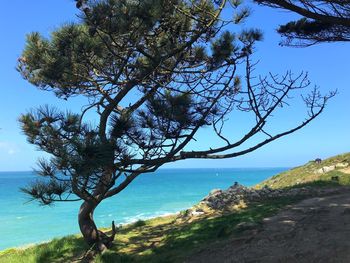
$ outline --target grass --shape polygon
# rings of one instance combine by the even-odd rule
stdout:
[[[114,242],[114,247],[102,255],[95,258],[94,262],[100,263],[117,262],[150,262],[154,263],[167,262],[182,262],[190,255],[197,251],[227,238],[239,236],[244,229],[241,223],[252,223],[258,228],[263,218],[276,214],[283,207],[301,200],[305,197],[291,197],[277,198],[259,203],[254,203],[247,206],[243,204],[228,211],[221,212],[208,210],[204,207],[197,207],[206,210],[205,216],[191,218],[185,210],[178,215],[163,217],[147,220],[140,220],[134,223],[120,227]],[[272,188],[291,188],[305,186],[328,187],[342,185],[350,185],[350,169],[338,168],[327,173],[316,172],[323,167],[345,162],[350,164],[350,152],[324,160],[319,164],[311,161],[304,165],[282,173],[271,178],[255,186],[260,188],[266,185]],[[69,262],[75,261],[82,257],[88,248],[80,236],[68,236],[64,238],[55,239],[50,242],[23,249],[10,249],[0,252],[0,263]],[[337,177],[339,181],[333,181],[332,177]]]
[[[120,228],[116,237],[114,247],[102,255],[97,257],[94,261],[99,263],[118,262],[181,262],[192,253],[212,243],[234,236],[239,236],[244,229],[237,226],[243,222],[248,222],[256,224],[258,226],[265,217],[273,215],[282,207],[300,200],[299,198],[281,198],[273,200],[251,205],[233,213],[225,213],[219,216],[200,218],[191,222],[184,220],[176,215],[152,219],[124,226]],[[87,249],[81,237],[75,236],[68,236],[68,237],[57,239],[47,243],[38,245],[25,249],[11,249],[0,253],[0,262],[2,263],[61,262],[72,262],[82,256]]]
[[[133,225],[134,227],[138,227],[145,226],[147,223],[143,220],[137,220]]]
[[[82,238],[77,236],[66,236],[68,237],[54,239],[50,242],[37,245],[24,249],[10,249],[0,252],[0,263],[19,263],[42,262],[68,262],[63,259],[74,258],[81,254],[81,252],[88,249],[84,242]]]
[[[265,186],[265,185],[275,189],[280,188],[285,188],[305,186],[318,186],[325,187],[339,185],[350,185],[350,173],[342,168],[337,168],[334,170],[327,173],[318,173],[317,171],[323,167],[328,166],[335,165],[341,163],[346,163],[350,164],[350,153],[346,153],[332,157],[322,161],[319,165],[313,161],[311,161],[306,164],[287,171],[279,174],[268,179],[264,181],[256,186],[258,188]],[[337,182],[333,181],[331,177],[338,176],[340,180]]]

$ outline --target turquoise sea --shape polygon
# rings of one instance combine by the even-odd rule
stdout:
[[[251,186],[286,169],[287,168],[248,168],[214,169],[161,169],[154,173],[142,175],[120,194],[104,201],[97,209],[94,216],[98,227],[110,226],[112,220],[119,224],[176,212],[192,206],[202,199],[211,190],[215,188],[225,189],[236,181],[247,186]],[[78,233],[77,214],[80,202],[68,203],[59,203],[49,207],[40,206],[35,202],[28,203],[28,197],[18,190],[36,177],[32,172],[0,172],[0,250],[49,240],[55,237]]]

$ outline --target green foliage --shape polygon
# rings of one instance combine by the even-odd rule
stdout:
[[[308,34],[314,34],[327,30],[328,30],[333,26],[331,25],[332,24],[315,21],[311,21],[305,18],[303,18],[296,21],[292,21],[288,23],[285,25],[280,26],[278,30],[279,33],[284,34],[290,33],[294,32],[299,35]]]
[[[235,36],[231,33],[228,30],[221,35],[221,37],[214,42],[212,44],[213,60],[217,63],[219,64],[231,57],[234,52],[239,48],[234,46],[233,41],[235,40]]]
[[[40,88],[52,90],[60,97],[66,98],[73,95],[96,96],[96,84],[101,78],[114,85],[112,77],[120,67],[124,67],[126,52],[132,52],[128,57],[128,68],[132,71],[130,76],[138,77],[154,70],[154,66],[160,62],[169,68],[174,67],[174,61],[164,58],[182,53],[182,61],[191,64],[208,63],[207,57],[211,57],[214,64],[219,64],[230,57],[239,47],[238,43],[233,43],[235,39],[231,33],[226,32],[217,38],[217,32],[207,31],[208,23],[214,31],[217,21],[212,21],[213,15],[218,11],[211,1],[197,1],[191,2],[175,0],[170,1],[160,0],[134,1],[104,1],[88,2],[88,7],[82,15],[83,19],[82,23],[65,25],[52,33],[50,38],[46,39],[36,32],[29,34],[27,38],[27,44],[19,61],[18,69],[24,78]],[[204,43],[213,40],[211,55],[197,40],[196,34],[205,40]],[[240,20],[248,16],[248,11],[236,12]],[[188,42],[195,41],[193,45],[187,48]],[[162,73],[158,71],[157,73],[161,78]],[[127,46],[134,47],[131,51]]]
[[[28,35],[26,45],[18,64],[18,70],[26,80],[41,89],[52,91],[60,98],[67,99],[76,95],[88,97],[90,102],[81,114],[67,113],[45,106],[22,115],[19,120],[28,141],[52,156],[49,161],[39,160],[38,174],[46,177],[22,190],[45,205],[62,199],[62,195],[74,193],[81,199],[89,199],[96,188],[105,192],[112,187],[122,172],[133,171],[146,161],[162,160],[158,166],[169,160],[167,156],[173,155],[186,145],[182,140],[187,137],[186,143],[193,139],[191,133],[201,127],[211,125],[230,112],[234,99],[232,95],[239,92],[237,78],[230,77],[225,71],[234,74],[237,60],[243,58],[258,38],[254,31],[245,31],[237,37],[222,28],[227,24],[219,19],[226,2],[165,0],[127,1],[103,0],[97,1],[77,1],[81,18],[79,22],[65,25],[52,32],[50,37],[46,38],[36,32]],[[83,121],[88,109],[94,111],[98,121],[95,128]],[[154,165],[146,165],[144,170],[154,169]],[[97,187],[104,176],[104,187]],[[130,103],[129,94],[138,99]],[[241,19],[249,14],[242,10]],[[234,92],[229,90],[232,81]],[[212,85],[213,81],[221,84]]]
[[[82,231],[95,228],[94,223],[82,218],[92,216],[93,211],[103,200],[121,192],[139,175],[157,170],[163,164],[189,158],[229,158],[248,153],[270,142],[304,127],[322,112],[327,101],[334,93],[322,97],[316,88],[311,95],[303,97],[309,114],[306,120],[296,127],[253,144],[246,142],[262,131],[267,119],[278,108],[287,104],[288,92],[309,86],[307,78],[301,75],[294,79],[289,72],[279,80],[271,74],[271,84],[267,78],[256,78],[251,75],[254,65],[250,59],[255,42],[262,39],[261,31],[254,29],[247,29],[235,34],[230,25],[244,20],[249,14],[248,9],[240,8],[240,1],[234,1],[233,10],[229,0],[218,1],[200,0],[134,0],[77,0],[80,21],[65,25],[52,32],[50,37],[46,38],[37,33],[30,34],[21,57],[18,62],[18,69],[24,78],[40,89],[51,91],[58,97],[66,100],[74,96],[83,96],[87,103],[79,114],[64,112],[47,106],[38,108],[20,117],[21,126],[30,143],[49,154],[51,158],[46,161],[40,160],[38,173],[40,180],[21,190],[43,204],[51,204],[57,201],[84,201],[79,220],[92,223],[90,227],[81,227]],[[255,121],[250,132],[235,142],[224,136],[224,125],[228,115],[234,109],[252,114]],[[213,135],[223,140],[224,144],[197,151],[190,151],[185,147],[195,140],[198,129],[211,125]],[[88,231],[82,234],[89,243],[104,243],[108,247],[108,238]],[[237,14],[235,19],[226,19],[222,12],[228,7]],[[246,86],[242,84],[237,67],[244,63]],[[86,121],[88,112],[94,117],[95,127]],[[249,148],[244,149],[237,147],[244,144]]]
[[[133,225],[135,227],[141,227],[146,225],[147,224],[146,221],[139,219],[141,220],[137,220]]]
[[[244,22],[246,18],[248,18],[251,12],[250,9],[246,8],[244,8],[239,12],[235,13],[234,17],[234,21],[236,24]],[[236,0],[236,5],[238,4]]]
[[[70,190],[70,186],[65,182],[61,182],[57,180],[49,179],[51,180],[39,181],[35,182],[29,185],[29,186],[25,188],[21,188],[20,190],[25,193],[32,197],[32,200],[37,199],[43,205],[47,205],[51,204],[54,197],[58,196],[59,198],[63,198],[64,193],[68,192]]]
[[[350,38],[349,30],[350,22],[349,9],[350,5],[349,1],[340,1],[318,0],[317,1],[301,0],[290,1],[286,0],[255,0],[257,3],[275,8],[280,8],[297,13],[303,17],[298,20],[289,22],[279,26],[278,31],[285,39],[280,44],[292,46],[308,46],[324,42],[348,42]]]
[[[109,62],[101,59],[106,55],[106,48],[101,44],[101,40],[97,38],[92,38],[87,35],[87,30],[86,26],[82,25],[71,24],[63,27],[52,33],[51,39],[46,39],[36,32],[27,36],[27,44],[19,61],[18,68],[24,78],[33,84],[41,88],[48,89],[53,89],[57,96],[66,98],[73,94],[77,94],[86,88],[86,80],[93,74],[94,69],[88,59],[89,55],[94,57],[94,63],[100,67],[104,66],[103,63]]]

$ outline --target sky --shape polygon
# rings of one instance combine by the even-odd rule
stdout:
[[[275,74],[282,74],[291,69],[296,74],[302,71],[308,72],[313,85],[319,86],[320,90],[325,93],[331,90],[338,89],[338,95],[329,102],[325,112],[308,126],[300,131],[276,141],[252,153],[232,159],[218,160],[189,160],[168,164],[166,168],[197,168],[216,167],[220,168],[239,167],[293,167],[314,159],[318,157],[323,158],[350,151],[350,129],[349,112],[350,90],[349,86],[350,80],[349,68],[350,54],[349,50],[350,44],[342,43],[323,44],[305,48],[297,48],[283,47],[279,45],[280,37],[275,30],[278,25],[288,21],[296,16],[289,12],[251,5],[252,14],[244,26],[248,28],[252,26],[262,29],[264,36],[264,40],[257,44],[255,59],[260,61],[255,70],[257,75],[265,75],[271,72]],[[0,13],[0,34],[2,39],[0,43],[0,87],[1,91],[0,108],[0,171],[22,171],[31,170],[35,165],[37,158],[44,155],[34,147],[26,142],[26,137],[22,134],[18,121],[19,116],[35,106],[46,104],[55,105],[62,109],[71,109],[80,112],[79,100],[63,101],[56,98],[51,93],[38,90],[25,81],[15,69],[17,59],[20,55],[25,43],[25,35],[33,31],[37,31],[47,36],[62,24],[76,20],[76,12],[74,0],[37,0],[33,1],[11,0],[3,4]],[[271,127],[282,130],[292,126],[305,118],[305,109],[297,101],[297,95],[294,104],[287,108],[283,108],[271,121]],[[240,128],[248,126],[249,121],[232,113],[227,124],[228,133],[236,134]],[[218,141],[209,137],[210,130],[206,129],[200,132],[197,136],[199,146],[217,145]]]

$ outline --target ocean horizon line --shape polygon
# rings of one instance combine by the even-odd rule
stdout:
[[[165,167],[152,174],[146,174],[141,176],[126,189],[118,195],[105,200],[98,208],[95,213],[96,223],[99,227],[109,227],[112,220],[121,224],[128,223],[139,219],[143,220],[167,214],[172,214],[197,204],[213,189],[226,189],[236,182],[246,186],[252,186],[274,175],[287,170],[287,168],[268,168],[264,167],[246,168],[239,167],[231,168],[173,168]],[[27,196],[18,189],[31,183],[37,175],[32,171],[1,171],[0,176],[0,206],[4,209],[0,210],[0,232],[2,236],[0,243],[0,250],[48,240],[57,237],[78,233],[79,229],[76,219],[76,214],[81,203],[77,202],[64,204],[60,203],[55,204],[54,208],[41,206],[34,202],[27,203]],[[39,221],[45,225],[44,229],[34,225]]]
[[[169,167],[162,167],[157,170],[184,170],[189,169],[187,170],[196,169],[203,169],[201,170],[210,169],[282,169],[290,169],[297,166],[250,166],[252,167],[247,166],[244,166],[240,167],[173,167],[175,168]],[[33,170],[3,170],[5,171],[0,171],[0,173],[26,173],[30,172],[31,173],[35,173],[35,171]]]

